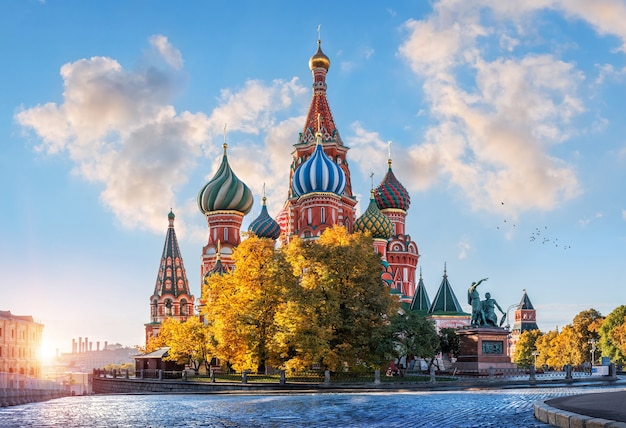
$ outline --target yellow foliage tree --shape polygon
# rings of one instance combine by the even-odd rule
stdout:
[[[275,250],[273,240],[250,235],[232,252],[236,268],[232,271],[223,275],[212,275],[206,279],[203,294],[205,302],[204,315],[209,327],[211,341],[215,344],[215,356],[227,362],[237,371],[250,370],[265,372],[267,366],[280,364],[280,360],[272,351],[270,344],[276,331],[275,313],[278,306],[283,302],[286,295],[285,288],[295,281],[280,251]]]
[[[538,354],[536,360],[536,366],[539,367],[550,366],[549,360],[550,360],[552,349],[551,343],[554,338],[558,335],[558,331],[550,331],[536,338],[535,347]]]
[[[379,365],[385,356],[379,346],[382,333],[387,331],[388,320],[399,308],[399,303],[389,292],[380,279],[381,271],[380,256],[372,251],[373,244],[371,237],[358,233],[349,234],[344,227],[336,226],[328,229],[315,241],[292,240],[287,250],[287,259],[295,275],[300,279],[300,287],[291,290],[291,294],[276,315],[280,327],[273,346],[285,360],[284,367],[293,369],[309,367],[317,363],[333,372],[346,366],[355,367],[359,365]]]
[[[580,365],[584,362],[583,349],[579,345],[578,337],[575,330],[571,325],[566,325],[550,342],[550,349],[549,356],[547,363],[550,367],[561,368],[567,364]]]

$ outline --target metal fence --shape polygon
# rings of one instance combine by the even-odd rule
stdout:
[[[555,371],[536,370],[532,367],[528,369],[491,368],[482,370],[468,371],[436,371],[433,366],[429,371],[420,371],[410,370],[392,374],[382,373],[378,370],[372,371],[348,372],[313,371],[305,372],[288,372],[280,371],[270,374],[258,374],[247,371],[241,372],[222,372],[218,370],[212,371],[208,374],[197,374],[193,370],[177,371],[151,370],[141,370],[137,372],[126,370],[94,370],[95,377],[134,379],[176,380],[217,383],[296,384],[401,384],[430,384],[446,382],[478,383],[491,382],[509,383],[513,382],[526,383],[585,380],[613,380],[617,378],[616,366],[610,365],[607,376],[596,376],[590,370],[569,366],[564,366],[563,370]]]

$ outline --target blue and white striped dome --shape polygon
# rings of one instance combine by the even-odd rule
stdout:
[[[322,145],[318,143],[311,157],[304,162],[294,173],[292,185],[292,190],[296,196],[300,196],[314,192],[330,192],[341,195],[346,187],[346,178],[344,173],[338,165],[328,158],[323,150]]]

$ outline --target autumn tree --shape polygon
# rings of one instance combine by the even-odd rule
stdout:
[[[585,356],[582,353],[582,349],[579,345],[577,336],[575,330],[571,325],[566,325],[550,342],[550,346],[549,357],[547,362],[550,367],[560,368],[567,364],[578,365],[583,364]]]
[[[574,334],[572,346],[581,350],[581,358],[576,360],[574,364],[580,364],[591,359],[592,341],[597,341],[599,338],[599,334],[597,331],[597,324],[603,320],[601,313],[592,308],[581,312],[574,317],[572,324]]]
[[[174,361],[180,364],[187,365],[197,373],[200,367],[205,361],[210,360],[212,352],[208,338],[208,330],[198,317],[190,317],[185,321],[180,321],[173,318],[166,318],[162,323],[158,335],[150,338],[147,343],[145,348],[145,352],[152,352],[162,347],[169,347],[168,354],[164,359],[170,361]]]
[[[536,351],[538,352],[536,359],[536,366],[539,367],[547,366],[551,366],[550,361],[552,354],[552,341],[559,333],[555,330],[543,334],[538,337],[535,342]]]
[[[171,319],[171,323],[168,322],[167,328],[172,330],[166,343],[169,347],[168,356],[164,358],[166,360],[175,361],[181,364],[186,364],[194,370],[197,374],[199,369],[203,363],[210,360],[212,355],[212,351],[208,337],[209,332],[207,326],[197,317],[193,316],[184,321],[178,322]]]
[[[385,357],[385,347],[380,346],[388,327],[389,320],[399,308],[399,302],[389,294],[389,288],[384,286],[380,278],[381,268],[380,256],[372,251],[373,244],[371,237],[358,233],[349,234],[344,227],[335,226],[326,230],[316,241],[292,240],[287,251],[287,257],[293,272],[299,279],[300,287],[292,290],[290,298],[284,302],[276,316],[280,324],[279,333],[274,344],[275,348],[285,360],[284,368],[306,368],[315,362],[332,371],[337,371],[346,364],[351,368],[358,365],[373,366],[380,365]]]
[[[537,339],[542,336],[541,330],[535,329],[522,332],[516,345],[515,352],[513,356],[513,361],[518,367],[527,368],[535,364],[535,357],[532,353],[537,351],[536,345]]]
[[[276,311],[288,293],[286,291],[290,281],[295,284],[295,278],[290,272],[281,251],[275,250],[273,240],[250,235],[233,251],[234,270],[223,275],[213,275],[207,278],[203,289],[205,318],[208,324],[209,338],[215,347],[215,356],[231,364],[234,369],[240,371],[250,369],[263,373],[268,365],[280,365],[281,361],[270,345],[277,330],[275,319]]]
[[[602,351],[602,356],[610,357],[612,363],[621,364],[626,363],[626,354],[623,349],[622,332],[626,327],[623,327],[626,322],[626,305],[621,305],[613,310],[604,320],[599,328],[600,342],[600,347]]]

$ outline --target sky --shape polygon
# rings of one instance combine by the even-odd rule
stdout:
[[[142,344],[171,207],[176,216],[175,227],[193,295],[200,297],[200,253],[209,236],[206,221],[195,203],[198,192],[214,174],[221,159],[225,123],[230,166],[255,194],[254,210],[244,218],[243,229],[257,216],[265,183],[270,215],[276,215],[286,199],[292,147],[302,130],[311,98],[312,79],[307,60],[316,52],[318,35],[331,64],[327,78],[329,106],[348,152],[353,189],[360,201],[359,213],[367,207],[372,172],[376,186],[386,173],[389,140],[394,173],[412,195],[406,229],[420,249],[419,268],[432,300],[445,273],[467,312],[466,291],[471,282],[488,277],[478,291],[491,293],[505,311],[520,301],[524,288],[536,308],[539,327],[545,331],[564,326],[579,312],[593,307],[605,315],[626,301],[626,199],[621,187],[626,178],[626,0],[535,0],[520,2],[477,0],[303,2],[111,0],[106,2],[9,0],[0,3],[0,169],[5,203],[0,222],[1,309],[32,316],[44,325],[44,353],[70,352],[72,337],[132,346]]]

